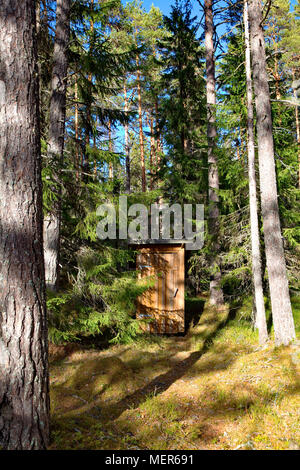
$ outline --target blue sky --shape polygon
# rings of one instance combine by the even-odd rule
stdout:
[[[170,10],[170,6],[172,5],[172,2],[168,0],[154,0],[156,1],[150,0],[144,0],[144,6],[147,11],[149,10],[152,4],[154,4],[154,6],[159,7],[164,14],[166,15],[168,14]]]
[[[152,4],[153,4],[161,9],[163,13],[167,15],[168,14],[170,10],[170,6],[171,6],[173,2],[169,0],[144,0],[144,6],[146,10],[149,10]],[[291,0],[291,5],[293,8],[297,0]],[[194,0],[192,2],[195,7],[197,7],[197,2]]]
[[[148,11],[153,3],[155,7],[159,7],[163,14],[168,15],[170,11],[171,7],[172,4],[176,2],[174,1],[174,2],[170,0],[143,0],[144,8]],[[198,9],[198,1],[194,0],[192,2],[196,12]]]
[[[168,15],[170,12],[172,4],[175,4],[175,0],[141,0],[143,1],[143,5],[146,11],[150,9],[152,4],[156,7],[160,8],[160,10],[164,13],[162,14]],[[193,8],[193,16],[198,16],[199,20],[203,13],[197,1],[198,0],[193,0],[191,1]],[[223,34],[225,33],[226,29],[224,25],[223,25],[218,29],[219,33]],[[126,4],[126,0],[122,0],[124,4],[125,2]]]

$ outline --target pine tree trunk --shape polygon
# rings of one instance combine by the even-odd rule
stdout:
[[[111,132],[111,122],[109,119],[108,125],[109,143],[109,151],[111,155],[113,151],[112,137]],[[109,162],[109,179],[112,180],[113,178],[113,166],[111,162]]]
[[[295,109],[296,131],[296,137],[298,153],[298,189],[300,189],[300,133],[299,114],[299,108],[296,104]],[[298,96],[295,89],[293,89],[294,99],[295,97],[296,103],[298,99]],[[293,80],[295,80],[295,73],[293,69]]]
[[[158,99],[156,99],[155,102],[155,117],[156,121],[155,125],[156,141],[156,162],[157,166],[156,171],[160,170],[159,169],[160,163],[160,154],[161,150],[160,133],[159,117],[158,104]]]
[[[275,82],[275,90],[276,100],[281,100],[280,82],[281,78],[278,69],[278,43],[276,39],[276,35],[274,31],[274,35],[272,35],[272,37],[274,48],[274,71],[272,71],[272,74],[274,78]],[[278,113],[278,120],[280,127],[282,122],[281,113],[281,106],[279,105],[277,113]]]
[[[155,144],[154,129],[154,125],[153,110],[150,115],[150,132],[151,136],[150,145],[150,166],[151,170],[150,183],[150,190],[153,190],[153,175],[154,165],[156,161],[156,151]]]
[[[126,192],[129,193],[131,192],[131,178],[130,157],[129,136],[129,127],[128,122],[125,122],[125,145],[126,167]],[[128,108],[128,103],[127,92],[126,83],[124,83],[124,110],[127,118],[129,109]]]
[[[142,110],[141,89],[141,74],[139,68],[137,71],[137,78],[138,100],[138,106],[139,126],[139,130],[140,152],[141,165],[142,181],[142,191],[145,192],[146,190],[146,177],[145,168],[144,147],[143,129],[142,114]],[[137,66],[138,68],[139,66],[139,61],[138,56],[136,60]]]
[[[163,155],[164,149],[163,135],[161,133],[160,138],[160,150]]]
[[[86,106],[86,123],[85,146],[86,150],[90,144],[90,140],[92,127],[92,115],[91,108],[92,86],[92,75],[90,72],[88,75],[88,83],[87,87],[88,91],[88,96]],[[86,153],[86,161],[82,160],[82,171],[89,171],[89,161],[87,151]],[[90,21],[90,37],[92,37],[94,30],[94,23],[92,19]],[[93,42],[89,41],[89,54],[93,55]],[[93,8],[94,0],[90,0],[90,7]]]
[[[76,176],[76,180],[79,181],[79,166],[80,162],[79,155],[79,149],[78,145],[79,139],[79,122],[78,101],[78,88],[77,77],[75,77],[75,86],[74,84],[75,90],[74,89],[75,97],[74,95],[75,101],[75,120],[74,124],[75,128],[75,164]]]
[[[38,0],[36,3],[36,29],[37,35],[39,34],[41,25],[41,16],[40,18],[41,11],[40,4],[40,0]]]
[[[245,47],[246,80],[247,94],[247,121],[248,143],[248,167],[249,189],[250,220],[251,236],[252,269],[255,303],[256,310],[255,323],[259,333],[259,340],[260,344],[264,344],[268,339],[265,309],[264,303],[262,279],[262,270],[260,250],[260,246],[257,203],[256,178],[255,173],[255,151],[253,107],[252,90],[251,64],[250,51],[250,42],[248,16],[248,9],[247,0],[244,1],[244,7]]]
[[[42,197],[38,75],[35,29],[36,24],[35,4],[34,0],[1,0],[0,8],[0,149],[0,324],[0,444],[4,449],[15,450],[44,449],[49,443],[49,403],[47,323],[45,301],[44,267],[42,245]]]
[[[63,157],[66,104],[66,93],[67,77],[68,59],[67,54],[70,30],[69,24],[70,20],[70,6],[71,0],[57,0],[56,15],[56,30],[53,59],[52,86],[52,90],[50,104],[50,119],[48,143],[48,157],[57,163],[61,162]],[[44,226],[44,245],[45,267],[46,284],[49,289],[56,290],[58,282],[60,239],[60,223],[61,215],[60,192],[58,192],[56,201],[52,212],[45,217]],[[58,175],[54,176],[58,179]]]
[[[39,0],[36,3],[36,39],[37,43],[38,59],[38,64],[39,84],[40,84],[39,89],[39,106],[40,106],[39,110],[40,118],[40,123],[42,120],[42,100],[41,85],[42,81],[41,80],[41,64],[39,58],[40,41],[41,21],[41,5]]]
[[[300,130],[299,119],[299,115],[298,106],[295,106],[295,110],[296,128],[297,143],[298,153],[298,189],[300,189]],[[297,100],[297,94],[295,97],[296,97]],[[295,90],[294,93],[295,95]]]
[[[94,175],[96,179],[97,176],[97,159],[95,156],[94,161]],[[95,132],[93,136],[93,145],[94,149],[97,149],[97,143],[96,132]],[[96,119],[95,126],[95,127],[97,131],[97,121]]]
[[[47,6],[47,2],[46,0],[42,0],[43,8],[43,20],[44,24],[48,26],[48,15]]]
[[[260,180],[261,202],[266,255],[274,329],[276,345],[287,345],[295,336],[295,330],[290,300],[283,244],[280,225],[273,142],[270,98],[266,68],[266,62],[264,36],[262,26],[262,13],[260,0],[250,0],[249,7],[249,15],[253,71],[253,79],[255,95],[257,126],[258,152],[259,162]]]
[[[218,260],[219,243],[218,239],[219,229],[219,209],[218,205],[219,199],[218,195],[219,185],[218,164],[216,150],[217,129],[216,126],[216,101],[215,78],[214,40],[213,38],[214,32],[212,0],[205,0],[205,47],[206,51],[207,105],[207,128],[208,150],[208,175],[209,197],[209,218],[208,222],[211,245],[211,258],[210,262],[212,271],[210,285],[210,303],[213,305],[221,305],[223,302],[223,292],[221,286],[221,272]]]

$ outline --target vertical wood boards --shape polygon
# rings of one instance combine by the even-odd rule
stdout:
[[[184,332],[184,248],[179,246],[155,245],[157,246],[148,246],[140,248],[137,257],[137,269],[139,272],[139,279],[144,279],[146,283],[150,282],[151,286],[138,298],[137,307],[137,318],[150,322],[141,322],[141,327],[146,331],[153,333],[175,333]]]

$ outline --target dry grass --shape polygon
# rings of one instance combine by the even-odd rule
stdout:
[[[216,312],[206,307],[197,326],[191,329],[185,337],[163,337],[155,344],[144,346],[115,346],[103,351],[69,350],[65,358],[59,357],[56,350],[51,369],[52,449],[291,449],[300,447],[300,395],[300,346],[299,341],[289,348],[275,349],[271,342],[266,349],[257,348],[257,335],[243,322],[232,321],[222,328],[228,312]]]

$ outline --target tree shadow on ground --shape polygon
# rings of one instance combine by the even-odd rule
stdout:
[[[68,361],[71,374],[67,380],[57,385],[53,383],[52,390],[56,396],[57,410],[54,415],[59,416],[77,415],[77,420],[90,415],[102,424],[110,424],[127,410],[137,408],[141,405],[151,396],[157,396],[168,390],[171,385],[186,374],[209,348],[213,339],[220,328],[224,326],[228,311],[224,314],[210,308],[204,309],[204,300],[196,299],[189,303],[188,309],[189,323],[190,327],[186,336],[181,338],[166,338],[163,348],[151,353],[146,351],[136,351],[139,360],[136,367],[136,359],[122,361],[119,357],[119,353],[93,359],[98,363],[89,365],[89,359],[79,358],[78,362],[75,354],[74,360]],[[103,359],[109,362],[106,366],[109,371],[106,384],[96,391],[97,383],[92,381],[98,377],[101,383],[101,372]],[[107,391],[108,389],[110,397],[113,390],[118,391],[114,398],[108,398]],[[196,326],[192,326],[198,317],[200,319]],[[223,366],[228,367],[228,360]],[[66,367],[62,363],[60,367]],[[129,395],[129,389],[133,390]],[[150,381],[146,380],[150,377]]]
[[[108,406],[104,405],[101,418],[102,424],[117,419],[122,413],[128,409],[133,409],[139,407],[149,396],[154,395],[156,396],[164,392],[175,382],[185,375],[188,370],[192,367],[207,350],[213,339],[221,326],[224,326],[224,322],[221,321],[217,314],[210,313],[202,316],[193,334],[188,335],[181,347],[179,352],[188,354],[191,343],[190,342],[192,335],[199,341],[199,350],[193,351],[184,359],[176,358],[176,354],[170,354],[168,362],[169,366],[169,371],[160,374],[140,388],[131,394]],[[120,377],[112,377],[111,383],[119,378]],[[203,301],[196,304],[203,307]],[[99,401],[97,405],[103,406]]]
[[[226,323],[225,317],[221,318],[206,306],[196,327],[191,327],[185,338],[167,338],[158,349],[148,351],[128,348],[118,349],[105,357],[109,376],[102,393],[100,382],[93,387],[93,376],[97,376],[103,369],[104,356],[94,357],[98,367],[89,369],[88,356],[83,357],[79,368],[71,372],[73,380],[79,384],[60,384],[56,401],[58,408],[53,414],[54,430],[62,435],[73,448],[87,448],[128,449],[128,441],[133,445],[151,446],[156,438],[155,445],[160,445],[160,440],[169,448],[174,448],[183,440],[192,446],[195,432],[199,437],[196,445],[212,445],[212,439],[221,439],[228,419],[238,422],[241,417],[252,416],[254,421],[246,424],[253,433],[259,433],[261,420],[264,415],[273,417],[273,405],[279,403],[282,397],[293,396],[299,393],[300,382],[296,366],[290,368],[289,374],[293,376],[282,393],[280,380],[275,388],[271,383],[267,388],[260,380],[265,368],[272,368],[268,361],[260,363],[261,372],[238,372],[233,369],[232,375],[220,380],[219,373],[230,368],[240,356],[253,353],[253,347],[241,341],[233,342],[224,341],[211,343]],[[176,409],[177,417],[169,418],[165,411],[169,409],[168,404]],[[216,374],[216,382],[206,382],[207,375]],[[198,393],[198,382],[201,393],[190,399],[187,390]],[[75,356],[69,366],[71,370],[77,362]],[[293,358],[295,364],[298,360],[296,348]],[[172,434],[175,429],[179,429],[176,439]],[[178,380],[174,388],[163,394]],[[54,446],[61,446],[56,437]],[[279,350],[276,354],[280,355],[285,352]],[[101,435],[97,443],[97,432]],[[184,423],[193,420],[192,425]],[[242,367],[246,367],[248,358]]]
[[[190,297],[192,298],[187,298],[185,301],[185,333],[190,329],[188,328],[193,327],[197,325],[203,312],[205,303],[205,300],[195,297]]]

